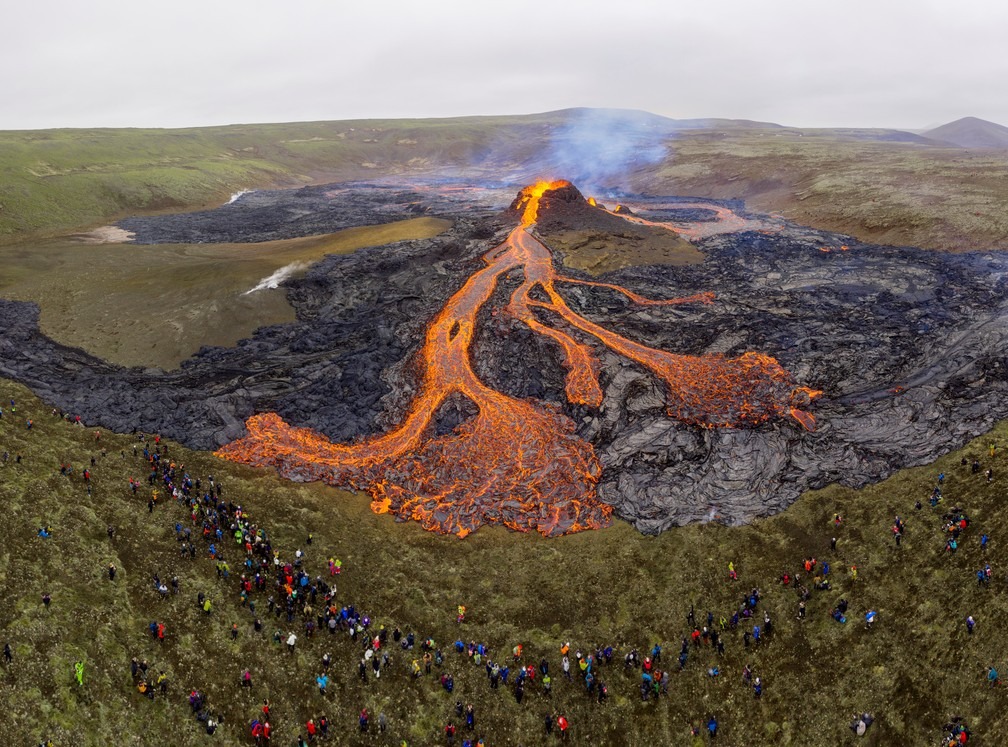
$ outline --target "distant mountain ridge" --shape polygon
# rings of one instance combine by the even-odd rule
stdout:
[[[965,117],[926,131],[923,135],[929,139],[936,140],[966,148],[993,148],[1004,149],[1008,148],[1008,127],[975,117]]]

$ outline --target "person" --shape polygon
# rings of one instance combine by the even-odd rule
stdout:
[[[874,719],[872,715],[866,712],[855,718],[852,722],[850,726],[856,735],[863,736],[866,732],[868,728],[873,722]]]
[[[866,614],[865,618],[866,620],[866,629],[871,630],[873,626],[877,616],[876,610],[869,610]]]
[[[707,726],[708,733],[711,738],[715,738],[717,734],[718,724],[715,716],[711,715],[708,721]]]
[[[366,707],[361,712],[359,718],[359,727],[361,732],[367,732],[369,723],[369,715]]]
[[[11,663],[13,658],[12,650],[9,642],[5,643],[3,654],[6,663]]]
[[[560,731],[561,739],[567,739],[567,731],[569,727],[569,723],[565,716],[561,715],[556,719],[557,728],[558,727]]]
[[[762,692],[762,684],[761,679],[758,675],[754,681],[753,687],[754,695],[755,699],[760,699]]]
[[[472,703],[466,705],[465,711],[466,727],[469,731],[474,731],[474,707]]]
[[[989,666],[987,672],[987,680],[990,687],[996,686],[999,682],[999,675],[997,670],[993,666]]]
[[[74,664],[75,676],[79,687],[83,686],[84,669],[84,665],[83,661],[79,660]]]
[[[293,632],[291,632],[288,637],[286,641],[289,653],[293,653],[295,646],[297,638],[296,634]]]
[[[108,576],[110,581],[113,581],[115,577],[117,571],[116,566],[111,562],[108,567]]]
[[[449,721],[445,727],[445,732],[446,744],[450,747],[454,745],[454,741],[456,732],[456,728],[453,722]]]
[[[975,621],[971,614],[966,619],[966,625],[968,634],[972,634],[975,626]]]

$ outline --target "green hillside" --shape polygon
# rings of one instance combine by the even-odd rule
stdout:
[[[422,173],[435,168],[460,168],[497,146],[515,159],[534,150],[545,125],[560,121],[560,114],[523,117],[434,120],[372,120],[160,130],[129,129],[0,131],[0,238],[13,239],[28,233],[52,233],[94,225],[134,212],[189,208],[220,204],[236,189],[300,184],[319,179],[335,180],[365,178],[403,171]]]
[[[417,649],[409,653],[388,641],[392,660],[379,677],[357,677],[361,647],[344,632],[306,637],[300,607],[291,620],[270,613],[267,598],[277,593],[272,580],[242,603],[237,579],[246,552],[226,535],[217,545],[232,574],[221,579],[196,524],[196,559],[182,558],[175,525],[194,527],[190,514],[160,487],[157,505],[150,510],[145,440],[72,425],[17,385],[1,381],[0,498],[7,520],[0,561],[0,644],[10,642],[14,661],[0,664],[0,742],[31,746],[48,737],[56,745],[249,745],[248,726],[267,697],[272,702],[273,744],[292,745],[309,717],[329,716],[332,744],[440,745],[456,700],[475,705],[476,729],[487,745],[546,744],[544,714],[566,715],[573,744],[706,744],[687,730],[715,713],[720,721],[719,744],[835,745],[854,739],[847,726],[854,712],[871,711],[877,719],[862,744],[936,745],[943,726],[955,714],[967,720],[977,745],[1003,744],[1008,732],[999,690],[985,687],[986,666],[1008,667],[1004,562],[1008,520],[1001,508],[1007,427],[937,462],[858,492],[835,487],[808,494],[782,514],[746,527],[692,526],[645,538],[626,525],[551,540],[485,528],[462,542],[370,513],[366,499],[319,486],[286,484],[267,472],[243,468],[169,444],[162,460],[206,484],[208,474],[266,535],[285,563],[302,549],[307,576],[334,582],[336,607],[352,603],[377,626],[416,632]],[[768,641],[744,647],[743,626],[725,632],[723,657],[709,645],[691,647],[683,672],[676,661],[691,605],[701,626],[708,611],[729,618],[754,586],[761,590],[756,615],[771,614],[775,631]],[[523,662],[549,661],[554,693],[545,697],[537,680],[518,705],[510,687],[490,688],[485,670],[451,647],[455,638],[486,643],[494,660],[508,663],[515,643],[524,644]],[[569,684],[560,672],[560,644],[569,639],[572,651],[614,646],[614,663],[596,668],[610,695],[603,705],[588,697],[577,673]],[[659,668],[671,669],[669,691],[645,702],[639,694],[640,672],[621,663],[632,646],[644,655],[656,641],[665,646]],[[779,580],[786,571],[813,585],[801,563],[812,556],[831,565],[832,591],[811,591],[805,621],[797,619],[798,595]],[[166,673],[166,692],[148,700],[138,692],[129,668],[132,657],[149,661],[149,678]],[[947,552],[942,516],[957,506],[971,518],[956,553]],[[210,739],[189,711],[188,694],[197,688],[222,724]],[[410,666],[427,636],[445,653],[444,665],[414,678]],[[152,579],[179,577],[179,592],[162,601]],[[940,470],[946,473],[943,502],[933,509],[927,501]],[[326,696],[315,685],[326,651],[333,659]],[[993,483],[959,463],[963,456],[995,469]],[[293,654],[272,640],[275,631],[300,633]],[[897,513],[907,522],[903,546],[895,546],[890,527]],[[741,679],[745,664],[763,681],[761,699]],[[994,570],[989,587],[979,587],[974,573],[988,561]],[[845,625],[829,617],[841,597],[850,602]],[[371,730],[361,736],[356,719],[364,706],[372,713]],[[442,672],[452,672],[456,689],[448,695],[437,680]],[[152,621],[166,624],[163,643],[147,632]],[[342,560],[342,574],[329,577],[328,557]],[[238,685],[246,667],[254,677],[250,691]],[[85,663],[83,687],[74,678],[74,662]],[[213,603],[208,615],[196,605],[201,592]],[[863,615],[877,609],[876,626],[867,631]],[[455,623],[458,604],[468,607],[464,624]],[[967,614],[978,621],[972,636],[965,631]],[[384,735],[375,729],[379,713],[388,721]],[[135,496],[128,485],[130,476],[141,481]],[[113,582],[106,573],[111,562],[119,569]],[[993,538],[985,555],[978,538]],[[728,580],[729,561],[740,577]],[[90,492],[81,474],[91,470]]]
[[[412,120],[371,120],[248,125],[169,130],[118,129],[19,131],[0,131],[0,241],[18,241],[30,234],[57,234],[101,224],[137,212],[191,209],[219,205],[238,189],[403,175],[443,174],[500,180],[537,172],[560,126],[575,122],[584,110],[567,110],[536,115]],[[897,131],[872,129],[801,129],[733,120],[675,120],[627,111],[627,126],[639,134],[644,126],[670,149],[662,163],[629,163],[623,186],[642,191],[745,199],[756,209],[781,213],[801,223],[855,235],[860,239],[950,251],[1008,247],[1008,179],[1008,155],[1002,151],[973,152]],[[608,126],[617,141],[621,127],[610,119]],[[590,147],[584,160],[593,161]]]

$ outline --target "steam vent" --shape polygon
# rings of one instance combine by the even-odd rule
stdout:
[[[785,419],[811,432],[816,422],[807,408],[820,392],[796,385],[793,376],[768,355],[750,351],[739,356],[675,354],[647,346],[616,333],[574,311],[564,296],[565,287],[588,286],[615,292],[639,307],[715,304],[712,292],[664,300],[647,299],[617,285],[559,275],[550,249],[530,232],[545,211],[592,211],[611,218],[602,208],[593,207],[569,181],[539,182],[521,190],[511,207],[519,220],[504,242],[483,255],[481,264],[434,316],[413,362],[419,383],[401,421],[384,433],[350,444],[339,444],[310,429],[293,427],[275,413],[256,414],[246,421],[248,435],[219,449],[219,456],[249,464],[275,467],[283,476],[298,480],[317,480],[370,493],[374,511],[420,522],[427,529],[463,537],[484,524],[501,524],[519,531],[535,530],[548,537],[608,525],[613,509],[596,494],[603,468],[592,444],[576,434],[576,423],[554,403],[508,395],[488,385],[474,370],[473,344],[484,308],[496,303],[491,313],[505,316],[552,343],[560,352],[565,375],[564,392],[567,403],[596,411],[604,401],[599,351],[607,351],[641,367],[663,384],[667,417],[702,428],[752,428],[773,419]],[[439,434],[435,425],[442,407],[462,399],[471,415],[449,432]],[[517,285],[501,303],[496,291],[512,278]]]

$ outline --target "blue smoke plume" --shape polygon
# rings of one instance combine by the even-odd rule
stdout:
[[[583,109],[572,112],[569,122],[553,131],[551,144],[546,149],[544,160],[553,177],[569,179],[586,193],[629,189],[629,179],[635,171],[657,164],[668,156],[670,140],[676,128],[676,121],[641,111],[602,109]]]

